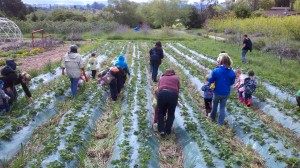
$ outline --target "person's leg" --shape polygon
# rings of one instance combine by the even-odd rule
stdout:
[[[175,112],[178,101],[178,94],[174,92],[169,92],[168,95],[169,95],[168,104],[167,118],[166,122],[165,131],[166,134],[171,134],[171,131],[174,119],[175,119]]]
[[[152,74],[153,70],[153,65],[150,61],[150,71]]]
[[[225,113],[226,103],[229,96],[221,96],[220,101],[220,109],[219,113],[218,122],[219,125],[223,125],[225,117]]]
[[[71,86],[72,99],[73,98],[75,98],[77,91],[77,89],[79,78],[70,78]]]
[[[242,62],[245,63],[246,63],[246,54],[248,50],[242,50]]]
[[[92,78],[95,79],[96,74],[96,70],[92,70]]]
[[[300,108],[300,96],[297,96],[296,99],[298,105]]]
[[[166,93],[166,91],[160,91],[157,96],[158,115],[158,129],[159,133],[165,132],[165,126],[164,119],[165,113],[167,109],[167,103],[168,97]]]
[[[157,78],[156,80],[158,71],[158,66],[159,66],[157,62],[153,62],[153,66],[152,79],[154,82],[157,82]]]
[[[117,93],[118,95],[117,90],[117,80],[115,79],[113,79],[109,85],[110,85],[110,91],[112,100],[115,101],[117,100]]]
[[[220,97],[219,95],[215,95],[214,93],[213,100],[213,104],[211,113],[210,118],[214,121],[215,121],[216,115],[217,110]]]
[[[245,96],[244,103],[246,105],[248,105],[248,102],[251,96],[252,95],[250,95],[246,93],[245,92]]]
[[[239,100],[240,102],[244,102],[243,93],[244,92],[238,91]]]

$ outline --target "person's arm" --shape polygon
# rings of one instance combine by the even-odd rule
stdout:
[[[127,64],[126,64],[125,68],[128,75],[130,76],[130,71]]]
[[[164,53],[162,47],[161,49],[161,59],[165,58],[164,57]]]
[[[27,97],[30,98],[32,97],[31,93],[28,88],[26,84],[22,82],[21,83],[22,87]]]

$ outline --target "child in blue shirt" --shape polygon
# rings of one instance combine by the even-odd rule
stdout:
[[[201,88],[202,91],[204,91],[204,99],[206,112],[206,116],[208,116],[208,115],[211,111],[212,105],[213,91],[210,86],[208,81],[210,77],[210,75],[206,75],[205,79],[206,81],[206,82]]]

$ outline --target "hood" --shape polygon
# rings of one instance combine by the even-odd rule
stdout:
[[[223,74],[227,74],[231,72],[231,67],[230,69],[225,66],[221,65],[223,66],[220,66],[220,69]]]
[[[175,75],[175,71],[172,69],[167,69],[163,75],[164,76],[170,76]]]
[[[14,61],[15,60],[6,60],[6,65],[10,67],[14,70],[15,70],[17,65],[16,64]]]
[[[76,53],[69,52],[68,55],[69,58],[71,59],[75,59],[76,58],[78,54]]]
[[[5,66],[1,71],[1,75],[6,76],[7,76],[11,73],[14,73],[14,70],[9,66]]]
[[[125,59],[123,55],[120,55],[118,58],[119,63],[120,62],[124,62]]]

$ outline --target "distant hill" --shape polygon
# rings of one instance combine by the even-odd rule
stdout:
[[[106,5],[109,3],[106,1],[90,0],[83,0],[85,1],[81,0],[21,0],[24,2],[22,3],[29,4],[45,4],[50,5],[51,3],[51,5],[55,4],[64,5],[81,5],[92,4],[94,2],[101,3]]]

